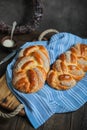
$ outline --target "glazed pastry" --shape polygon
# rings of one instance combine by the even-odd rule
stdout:
[[[71,50],[64,52],[66,53],[61,54],[59,58],[56,60],[52,66],[52,68],[49,72],[47,76],[47,81],[50,86],[56,89],[61,90],[65,90],[70,88],[76,85],[76,83],[84,77],[85,73],[87,70],[87,45],[83,44],[79,44],[79,43],[74,46],[69,49]]]
[[[25,93],[30,93],[35,92],[41,89],[43,86],[45,82],[48,71],[49,71],[50,65],[49,55],[47,50],[44,46],[40,45],[35,45],[24,49],[19,52],[18,58],[14,66],[13,71],[13,78],[12,82],[14,87],[18,90]]]
[[[77,61],[79,66],[86,72],[87,72],[87,45],[85,44],[76,44],[74,48],[73,46],[71,49],[71,52],[77,56]]]

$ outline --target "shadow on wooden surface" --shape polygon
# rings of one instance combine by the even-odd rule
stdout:
[[[86,19],[87,10],[86,6],[87,4],[86,0],[81,1],[79,0],[73,0],[72,2],[69,0],[63,1],[65,0],[56,0],[52,1],[48,0],[42,0],[44,8],[44,15],[41,23],[37,31],[40,32],[44,31],[46,29],[50,28],[54,28],[60,31],[61,32],[65,31],[68,32],[73,33],[82,37],[87,37],[87,24]],[[78,110],[74,112],[61,114],[56,114],[54,115],[39,128],[36,130],[87,130],[87,103],[86,103]],[[22,117],[18,115],[10,119],[6,119],[0,118],[0,130],[34,130],[34,129],[29,121],[28,121],[26,116]],[[28,41],[32,41],[32,40],[37,38],[38,34],[36,31],[35,33],[33,33],[22,35],[16,35],[14,36],[18,42],[18,47]],[[2,60],[7,54],[8,56],[8,52],[3,52],[3,51],[0,47],[0,60]],[[2,69],[3,68],[5,69],[6,65],[0,69],[0,74],[4,73],[6,71]],[[3,35],[0,35],[0,39],[2,36]]]
[[[74,112],[61,114],[56,114],[54,115],[40,127],[36,130],[87,130],[87,103],[78,110]],[[31,130],[34,130],[33,126],[31,124],[28,120],[26,116],[22,117],[18,115],[19,116],[12,117],[14,118],[6,119],[0,118],[0,129],[3,130],[29,130],[27,129]],[[23,44],[27,41],[32,41],[33,38],[37,39],[38,35],[38,33],[33,33],[32,35],[28,34],[26,35],[22,35],[16,36],[14,37],[18,40],[19,46]],[[3,56],[2,54],[3,54],[0,50],[0,55],[2,55],[1,60]],[[6,51],[5,54],[6,56]]]
[[[40,127],[36,130],[87,130],[87,104],[85,104],[85,105],[75,112],[62,114],[56,114],[54,115]],[[3,130],[34,130],[34,129],[27,119],[26,117],[16,116],[10,119],[6,119],[0,118],[0,129]]]

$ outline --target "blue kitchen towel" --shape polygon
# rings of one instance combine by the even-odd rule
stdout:
[[[87,73],[84,78],[76,84],[76,86],[68,90],[62,91],[56,90],[52,88],[46,83],[44,85],[42,89],[35,93],[29,94],[25,94],[14,89],[14,88],[12,85],[12,71],[17,55],[16,56],[12,61],[7,67],[6,75],[7,81],[8,86],[11,90],[16,96],[23,105],[24,103],[24,108],[27,116],[29,120],[35,128],[37,128],[41,126],[44,123],[55,113],[60,113],[76,111],[78,109],[84,104],[86,103],[87,99]],[[44,45],[47,49],[49,53],[50,57],[50,65],[54,63],[54,62],[58,57],[59,55],[67,50],[72,46],[75,44],[79,43],[78,42],[87,44],[87,39],[84,39],[77,36],[73,34],[63,32],[65,33],[60,33],[53,35],[49,41],[42,41],[28,42],[24,44],[21,48],[24,48],[28,46],[35,45]]]

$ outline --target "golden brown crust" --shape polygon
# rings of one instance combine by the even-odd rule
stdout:
[[[86,71],[87,71],[87,45],[85,44],[81,44],[79,43],[74,46],[70,48],[70,50],[60,55],[60,57],[56,60],[52,66],[52,68],[49,72],[47,77],[47,81],[50,86],[56,89],[61,90],[65,90],[70,88],[76,85],[77,81],[81,80],[84,76]]]
[[[19,54],[18,58],[14,66],[13,71],[13,78],[12,82],[14,87],[18,90],[25,93],[30,93],[35,92],[42,88],[45,82],[47,74],[49,70],[50,66],[50,62],[49,55],[47,50],[44,46],[40,45],[33,45],[35,46],[31,46],[20,51]]]

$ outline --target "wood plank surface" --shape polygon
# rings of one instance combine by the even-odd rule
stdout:
[[[84,106],[84,112],[82,122],[82,126],[83,130],[87,130],[87,102]],[[79,114],[80,114],[80,113],[79,112]]]
[[[61,114],[55,114],[49,119],[40,127],[36,130],[87,130],[87,103],[84,105],[78,110],[74,112]],[[27,118],[25,114],[25,116],[16,115],[18,116],[13,117],[9,119],[5,119],[0,117],[0,130],[29,130],[27,129],[31,130],[35,130]],[[9,110],[13,111],[11,110],[17,107],[12,103],[9,100],[10,97],[15,100],[14,102],[16,101],[16,105],[20,104],[20,102],[11,94],[10,93],[8,88],[5,83],[6,82],[1,83],[6,85],[4,86],[7,87],[3,90],[7,90],[4,92],[5,94],[4,98],[1,89],[0,92],[0,99],[3,99],[1,100],[0,101],[0,106],[3,106],[1,107],[0,108],[0,110],[2,110],[6,112],[8,111],[6,109],[2,109],[2,107],[7,108],[7,106],[9,106]],[[19,42],[19,46],[29,40],[33,39],[34,37],[32,38],[33,34],[30,39],[30,36],[31,35],[21,35],[23,36],[19,35],[21,36],[15,36],[16,38]],[[5,70],[3,71],[2,67],[3,68],[5,69],[7,62],[6,64],[2,66],[1,70],[0,71],[2,75],[3,73],[4,72],[5,72]],[[0,80],[1,81],[5,81],[5,74]],[[7,95],[7,102],[8,100],[7,104],[5,104],[5,98]],[[5,52],[4,55],[5,56],[9,53],[7,52]],[[4,53],[0,51],[0,54],[2,54]],[[0,55],[1,56],[0,59],[4,56],[2,55],[3,56]],[[1,84],[0,86],[2,86]],[[3,89],[3,87],[1,88]]]
[[[14,111],[20,104],[20,103],[16,97],[15,98],[15,94],[14,96],[13,94],[8,87],[6,82],[6,78],[4,74],[0,79],[0,106],[1,106],[6,109],[12,111]],[[25,114],[24,110],[21,110],[19,114],[25,115],[23,114]]]
[[[61,114],[55,114],[47,121],[40,127],[36,130],[87,130],[87,103],[78,110],[74,112],[67,113]],[[35,130],[32,126],[25,115],[25,117],[20,116],[16,116],[10,119],[6,119],[0,118],[0,129],[3,130]]]
[[[60,31],[61,32],[69,32],[77,35],[83,37],[87,37],[87,26],[86,17],[85,17],[87,14],[87,6],[86,1],[74,0],[72,2],[69,0],[56,0],[52,1],[48,0],[42,0],[42,1],[44,5],[44,13],[42,21],[38,30],[39,31],[41,32],[48,28],[54,28]],[[78,110],[74,112],[67,113],[61,114],[55,114],[47,121],[40,127],[36,130],[87,130],[87,103],[86,103]],[[18,115],[9,119],[5,119],[0,117],[0,130],[35,130],[31,124],[28,120],[26,116],[22,116]],[[22,35],[15,35],[14,37],[18,44],[18,47],[28,41],[32,41],[35,38],[37,38],[38,34],[36,31],[35,33],[33,33]],[[8,62],[0,66],[0,75],[2,75],[5,73],[6,67],[6,65],[10,62]],[[0,60],[1,60],[6,56],[10,53],[8,52],[3,51],[0,47]],[[0,40],[6,34],[0,35]],[[6,111],[7,113],[7,110],[1,108],[0,106],[0,110]],[[9,91],[8,94],[9,95]],[[1,98],[1,94],[0,96]],[[9,96],[8,97],[9,100]]]
[[[72,113],[71,120],[71,130],[78,130],[76,129],[81,130],[79,129],[83,130],[84,126],[83,127],[84,114],[85,114],[84,110],[84,106],[82,107],[78,110]]]

